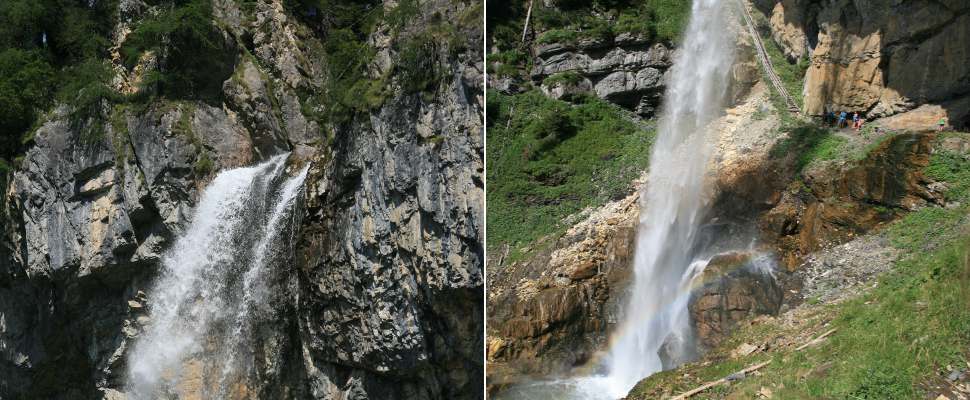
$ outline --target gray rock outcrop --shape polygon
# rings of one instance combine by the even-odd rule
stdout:
[[[576,45],[569,45],[557,43],[538,45],[535,50],[536,54],[536,61],[531,73],[532,79],[539,82],[559,74],[574,74],[580,77],[579,82],[571,85],[557,84],[543,84],[544,90],[551,93],[560,92],[574,94],[583,92],[594,95],[634,111],[643,116],[652,116],[659,105],[665,85],[664,75],[672,64],[671,51],[663,44],[650,42],[631,37],[622,36],[611,42],[599,42]],[[560,88],[552,88],[547,86],[557,86]]]

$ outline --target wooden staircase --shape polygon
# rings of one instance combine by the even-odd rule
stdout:
[[[766,51],[761,37],[757,31],[752,17],[746,5],[742,0],[738,1],[744,19],[755,45],[759,60],[771,83],[784,99],[790,111],[797,116],[801,114],[801,111],[797,104],[783,84],[780,78],[777,74]]]

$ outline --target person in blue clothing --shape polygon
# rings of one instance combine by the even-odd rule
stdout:
[[[841,111],[839,115],[837,127],[840,128],[842,128],[846,120],[847,114],[845,111]]]

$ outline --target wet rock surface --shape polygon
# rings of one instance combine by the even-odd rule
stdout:
[[[733,252],[718,254],[709,260],[700,278],[703,284],[692,293],[688,308],[698,344],[704,348],[715,348],[743,320],[760,315],[776,315],[781,308],[783,297],[783,290],[775,277],[770,265],[769,255],[758,255],[750,253]]]
[[[594,211],[570,229],[553,244],[524,260],[499,268],[489,269],[489,301],[487,333],[488,387],[491,392],[520,380],[523,375],[559,373],[584,363],[603,347],[616,323],[630,281],[638,211],[638,193]]]

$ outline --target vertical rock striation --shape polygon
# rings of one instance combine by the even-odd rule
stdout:
[[[472,46],[444,70],[448,73],[431,96],[398,92],[367,117],[338,132],[330,151],[316,157],[308,181],[306,211],[296,259],[300,284],[298,308],[301,343],[311,392],[315,398],[328,398],[338,392],[363,393],[374,399],[415,399],[474,398],[481,397],[483,337],[483,145],[483,79],[480,46]],[[440,0],[423,5],[439,11],[445,19],[456,18],[468,6]],[[481,39],[481,26],[467,26],[462,34]],[[378,48],[378,56],[392,50],[390,44]]]

